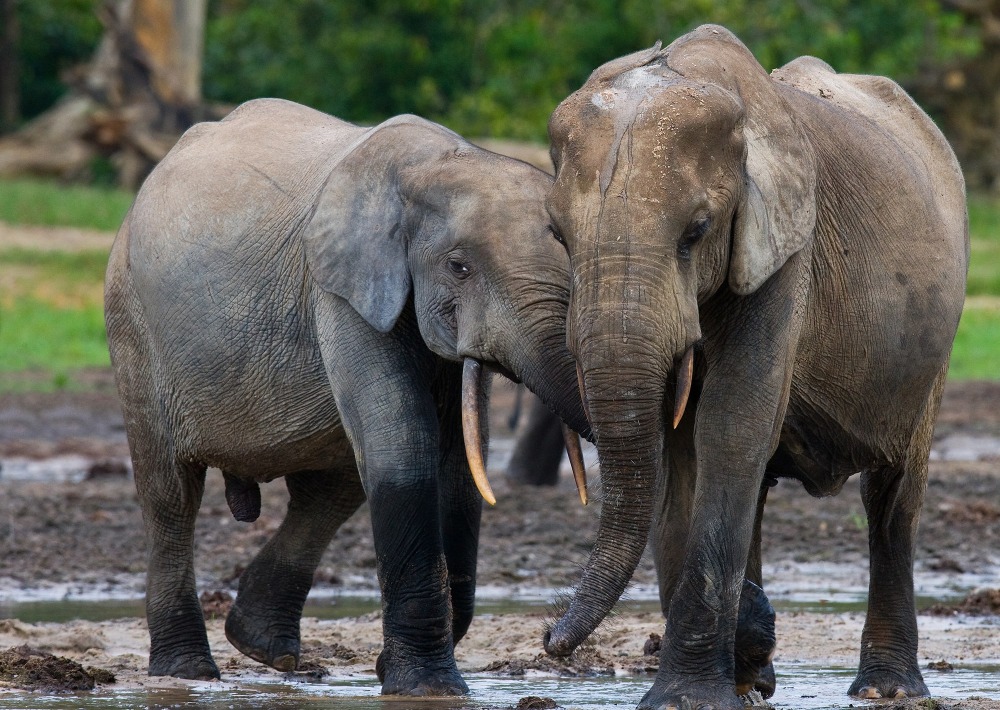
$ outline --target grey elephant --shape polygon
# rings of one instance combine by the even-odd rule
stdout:
[[[219,123],[197,125],[188,131],[144,183],[114,243],[107,272],[105,324],[124,412],[148,546],[147,615],[151,638],[149,674],[217,678],[196,593],[193,563],[194,527],[208,466],[223,470],[230,507],[239,519],[252,520],[260,513],[259,483],[284,476],[290,498],[284,521],[241,577],[238,597],[226,621],[226,636],[243,653],[283,671],[296,669],[299,658],[299,621],[315,568],[338,526],[368,498],[383,602],[384,645],[377,667],[384,694],[455,695],[468,691],[456,667],[452,647],[467,631],[473,612],[481,502],[468,470],[481,475],[486,422],[479,419],[488,384],[484,367],[523,380],[580,431],[588,431],[564,332],[569,260],[549,235],[544,200],[552,178],[531,166],[475,147],[441,126],[407,115],[364,129],[288,101],[260,100],[244,104]]]
[[[516,485],[543,486],[555,486],[558,482],[560,467],[565,449],[565,439],[562,420],[544,402],[533,396],[528,396],[524,407],[526,421],[516,435],[514,446],[506,470],[507,480]],[[518,398],[523,396],[520,392]]]
[[[600,458],[605,498],[596,543],[570,607],[544,638],[549,653],[566,654],[592,632],[624,590],[650,534],[655,554],[666,626],[656,679],[640,708],[742,708],[736,694],[767,668],[766,598],[751,583],[760,581],[759,529],[766,488],[778,478],[798,479],[813,496],[833,495],[858,471],[869,524],[871,567],[869,600],[857,675],[848,692],[864,698],[926,695],[918,664],[912,571],[915,535],[925,487],[932,430],[963,301],[969,249],[963,177],[950,147],[931,121],[894,82],[881,77],[838,74],[818,58],[802,57],[768,75],[743,44],[722,26],[703,26],[662,49],[658,46],[605,64],[555,110],[549,125],[557,174],[547,207],[573,266],[568,332]],[[740,638],[757,630],[758,652],[746,653]],[[739,610],[749,593],[758,612]]]

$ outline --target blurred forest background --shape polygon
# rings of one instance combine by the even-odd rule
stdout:
[[[700,23],[717,22],[730,28],[746,42],[768,70],[804,53],[821,57],[840,71],[885,74],[901,82],[937,120],[959,153],[971,187],[1000,192],[1000,0],[366,0],[1,0],[3,26],[0,62],[0,131],[19,130],[69,95],[108,93],[109,77],[100,75],[99,44],[110,37],[122,62],[131,63],[132,76],[156,72],[157,55],[169,42],[195,76],[181,92],[184,108],[146,132],[146,152],[154,155],[191,121],[215,117],[238,102],[261,96],[286,97],[354,122],[373,123],[402,112],[418,113],[471,137],[487,136],[545,142],[547,117],[558,102],[582,83],[591,70],[607,60],[662,40],[665,44]],[[95,148],[84,170],[63,170],[66,177],[116,181],[133,188],[145,170],[116,159],[115,129],[131,121],[113,106],[90,107],[88,131]],[[129,26],[130,18],[145,13],[144,26]],[[16,171],[0,159],[0,174]]]
[[[718,22],[738,33],[768,70],[804,53],[819,56],[840,71],[877,73],[893,77],[915,96],[940,125],[959,155],[968,182],[972,253],[966,303],[951,362],[952,378],[1000,378],[1000,0],[0,0],[0,391],[82,389],[110,381],[103,318],[103,276],[112,237],[145,175],[194,121],[219,118],[241,101],[262,96],[286,97],[363,125],[408,111],[439,121],[473,140],[506,139],[487,146],[545,165],[547,119],[554,107],[604,61],[674,38],[703,22]]]

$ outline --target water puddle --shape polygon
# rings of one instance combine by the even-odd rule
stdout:
[[[332,677],[316,682],[269,682],[262,679],[243,680],[237,685],[231,682],[195,683],[182,688],[117,691],[103,690],[95,693],[60,696],[0,697],[5,708],[17,709],[164,708],[194,707],[215,710],[267,707],[272,710],[351,708],[357,710],[444,710],[510,708],[526,695],[552,698],[563,708],[590,709],[616,707],[635,707],[652,683],[652,677],[568,679],[538,675],[513,679],[480,674],[465,674],[471,695],[464,698],[424,700],[381,697],[378,679],[368,675],[345,678]],[[838,710],[844,708],[879,707],[878,703],[861,701],[845,696],[855,669],[786,665],[778,673],[778,690],[770,702],[776,708],[793,710]],[[997,681],[1000,666],[969,665],[944,673],[927,672],[926,680],[934,696],[961,699],[973,697],[1000,699],[1000,688]]]
[[[0,459],[0,474],[6,480],[68,482],[79,482],[88,476],[94,463],[93,459],[78,455],[63,455],[44,459],[34,459],[22,457],[9,457]],[[962,434],[951,434],[935,442],[930,455],[931,461],[970,462],[1000,460],[1000,438],[991,436]],[[512,453],[516,441],[509,435],[499,434],[490,440],[489,463],[491,470],[501,471],[505,469]],[[597,450],[587,442],[582,442],[585,461],[589,470],[596,472],[598,465]],[[562,474],[567,476],[572,473],[565,455],[561,465]],[[113,459],[131,471],[131,463],[127,458]]]

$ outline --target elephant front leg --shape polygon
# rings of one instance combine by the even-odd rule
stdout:
[[[682,419],[677,428],[667,432],[667,451],[661,478],[656,485],[657,499],[651,544],[654,551],[663,613],[667,617],[683,566],[694,504],[697,469],[694,436],[694,424],[699,388],[695,387],[688,404],[689,416]],[[736,692],[742,695],[755,688],[765,697],[773,695],[775,687],[774,671],[770,660],[775,648],[775,618],[773,609],[762,589],[760,554],[760,529],[767,488],[763,487],[758,498],[753,535],[744,583],[741,591],[734,644]]]
[[[428,384],[436,372],[437,360],[423,345],[412,313],[405,313],[390,333],[378,333],[349,308],[322,309],[317,312],[321,348],[338,408],[353,444],[370,508],[382,599],[384,646],[376,666],[384,694],[419,696],[461,695],[469,692],[454,660],[452,619],[439,504],[438,476],[440,461],[437,405]]]
[[[464,637],[473,619],[475,600],[478,545],[483,500],[472,479],[464,446],[459,402],[461,385],[461,366],[449,363],[444,367],[436,387],[440,413],[441,472],[439,490],[443,546],[447,563],[452,615],[453,638],[455,645]],[[484,416],[480,422],[480,438],[485,449],[488,441],[488,420]],[[480,394],[480,411],[488,412],[488,392],[485,388]]]
[[[695,416],[695,453],[697,473],[687,545],[680,574],[670,604],[656,681],[639,706],[652,709],[695,707],[716,710],[738,710],[744,706],[737,695],[736,642],[753,654],[752,664],[759,668],[768,662],[774,645],[773,613],[760,587],[746,580],[748,565],[758,519],[765,467],[774,449],[784,413],[791,374],[789,349],[771,334],[755,331],[744,349],[714,351],[706,344],[709,373],[704,382]]]
[[[290,497],[286,516],[278,530],[257,555],[241,576],[238,596],[226,619],[225,631],[228,639],[238,650],[253,659],[284,672],[296,670],[300,656],[300,623],[302,611],[316,569],[326,548],[338,528],[363,502],[364,494],[353,459],[353,453],[348,450],[333,470],[299,472],[285,477]]]

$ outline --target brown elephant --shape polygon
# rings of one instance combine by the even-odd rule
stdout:
[[[226,620],[226,636],[240,651],[281,671],[295,670],[300,657],[300,615],[318,562],[335,531],[368,498],[382,595],[384,645],[376,668],[386,694],[451,695],[467,692],[452,651],[472,622],[481,503],[466,463],[482,476],[484,366],[523,380],[584,434],[588,429],[564,335],[569,260],[549,235],[544,202],[552,177],[526,164],[477,148],[449,130],[414,116],[399,116],[372,128],[358,127],[289,101],[261,100],[246,103],[220,122],[191,128],[145,181],[114,243],[106,279],[106,330],[122,402],[148,545],[147,617],[151,639],[149,674],[217,679],[195,586],[193,559],[196,518],[209,465],[222,469],[231,510],[240,520],[253,520],[261,511],[258,484],[284,476],[290,498],[286,519],[241,577],[238,597]]]
[[[813,496],[835,495],[851,475],[862,472],[862,492],[870,530],[871,582],[858,674],[849,693],[867,698],[927,694],[918,665],[912,572],[915,533],[925,488],[932,428],[963,303],[969,248],[963,177],[954,155],[932,122],[893,81],[880,77],[838,74],[817,58],[802,57],[769,75],[740,41],[723,27],[704,25],[662,49],[658,46],[605,64],[555,110],[549,125],[557,176],[547,203],[557,239],[566,245],[573,269],[567,341],[574,355],[601,461],[605,498],[595,547],[569,609],[544,638],[549,653],[566,654],[592,632],[624,590],[651,533],[666,624],[657,677],[640,708],[741,708],[735,691],[769,662],[766,654],[741,654],[740,606],[749,582],[760,580],[759,529],[766,484],[779,477],[798,479]]]

